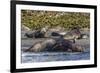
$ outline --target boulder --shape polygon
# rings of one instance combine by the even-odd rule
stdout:
[[[31,31],[29,30],[31,29],[26,26],[22,24],[21,26],[21,30],[24,31]]]

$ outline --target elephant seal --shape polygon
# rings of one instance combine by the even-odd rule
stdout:
[[[56,42],[54,39],[47,39],[44,41],[38,42],[33,45],[28,49],[25,51],[33,52],[37,52],[50,51],[50,50],[54,45]]]
[[[38,30],[34,33],[34,37],[37,38],[44,38],[45,37],[44,34],[46,33],[40,30]]]
[[[46,33],[48,29],[48,27],[44,27],[44,28],[38,30],[34,30],[34,33],[33,31],[31,32],[26,32],[25,35],[26,37],[31,38],[44,38]]]
[[[33,38],[34,36],[34,32],[27,32],[27,34],[26,32],[24,36],[26,36],[28,38]]]
[[[29,38],[44,38],[45,36],[45,32],[44,32],[40,30],[37,30],[33,32],[29,32],[25,33],[25,36]]]
[[[62,51],[75,52],[83,52],[84,50],[83,46],[82,48],[81,45],[79,45],[75,44],[75,40],[71,41],[73,40],[68,40],[61,38],[57,41],[57,42],[55,46],[53,48],[54,51],[56,48],[56,51]]]
[[[79,29],[80,28],[73,28],[73,29],[66,33],[66,35],[64,35],[64,38],[67,39],[73,39],[73,38],[77,39],[81,37],[81,33]]]
[[[25,51],[34,52],[46,52],[44,51],[51,52],[69,52],[67,51],[74,52],[83,52],[84,50],[84,48],[79,45],[76,45],[73,41],[64,39],[63,38],[59,38],[59,39],[54,40],[56,39],[47,39],[44,41],[39,42],[33,45],[28,49]]]

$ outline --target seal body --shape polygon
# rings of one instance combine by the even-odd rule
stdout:
[[[44,51],[51,52],[70,52],[68,51],[73,52],[80,52],[84,51],[84,47],[83,49],[80,45],[77,45],[71,41],[70,40],[66,40],[61,38],[61,39],[56,40],[52,39],[47,39],[44,41],[38,42],[33,45],[28,49],[27,50],[27,51],[34,52],[46,52]]]
[[[52,39],[47,39],[47,40],[39,42],[38,42],[33,45],[28,49],[26,50],[32,52],[37,52],[50,51],[51,48],[55,45],[56,41]]]

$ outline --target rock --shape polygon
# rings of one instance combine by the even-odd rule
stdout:
[[[74,39],[74,36],[72,35],[64,35],[64,39],[69,40]]]
[[[65,34],[66,36],[66,32],[60,32],[59,34],[64,36]]]
[[[51,37],[51,33],[53,33],[51,31],[47,31],[44,36],[47,38]]]
[[[81,37],[82,39],[86,39],[90,37],[89,36],[85,34],[82,34]]]
[[[47,32],[49,28],[49,26],[45,26],[45,27],[41,29],[41,32]]]
[[[24,31],[31,31],[29,30],[31,29],[26,26],[25,25],[21,25],[21,30]]]

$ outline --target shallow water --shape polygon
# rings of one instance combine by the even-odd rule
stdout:
[[[34,53],[30,52],[32,53],[28,52],[22,52],[22,63],[26,63],[39,62],[44,62],[57,61],[67,61],[74,60],[72,61],[77,60],[89,60],[90,58],[90,52],[88,51],[84,52],[80,52],[82,53],[77,52],[73,53],[63,52],[56,52],[50,53],[52,52],[46,52]]]

